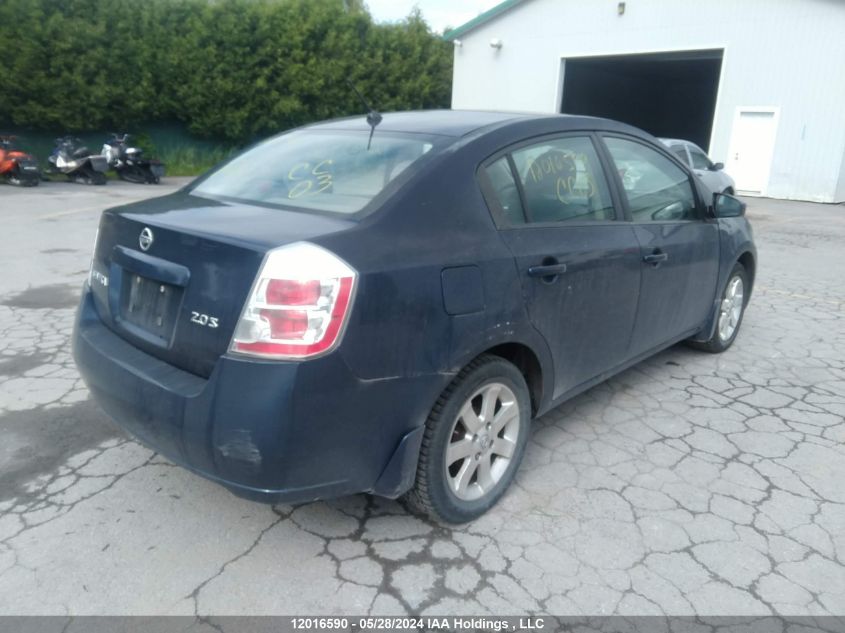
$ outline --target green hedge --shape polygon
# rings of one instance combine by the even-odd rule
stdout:
[[[241,144],[267,134],[315,120],[362,112],[362,106],[345,82],[348,77],[382,111],[450,106],[452,59],[451,45],[432,33],[417,11],[399,24],[375,24],[360,0],[0,0],[0,42],[4,43],[3,62],[0,66],[0,127],[75,131],[131,128],[139,122],[180,120],[193,135]]]

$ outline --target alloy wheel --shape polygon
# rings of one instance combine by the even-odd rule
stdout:
[[[479,499],[489,493],[501,479],[510,465],[516,449],[520,426],[520,412],[516,397],[510,388],[499,382],[491,382],[479,388],[466,400],[453,424],[449,442],[446,447],[444,464],[448,485],[452,493],[461,500],[468,501]]]
[[[737,275],[732,278],[728,284],[721,303],[718,324],[718,331],[720,339],[725,342],[731,339],[737,329],[744,306],[744,287],[742,278]]]

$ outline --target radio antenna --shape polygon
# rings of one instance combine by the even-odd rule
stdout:
[[[368,112],[366,118],[367,123],[370,127],[370,132],[368,140],[367,149],[369,151],[372,139],[376,126],[381,122],[383,118],[381,114],[371,106],[350,79],[346,79],[348,84],[360,100]]]

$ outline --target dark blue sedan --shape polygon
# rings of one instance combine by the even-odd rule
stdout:
[[[412,507],[446,522],[468,521],[488,510],[506,491],[522,459],[533,418],[644,358],[682,340],[711,353],[727,350],[736,339],[755,276],[756,252],[742,202],[725,194],[710,194],[663,144],[638,129],[598,118],[430,110],[343,119],[304,127],[263,141],[175,194],[105,211],[74,332],[74,357],[95,399],[123,427],[159,453],[245,497],[266,501],[300,502],[361,492],[406,499]]]

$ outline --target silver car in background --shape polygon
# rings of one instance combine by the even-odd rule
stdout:
[[[714,163],[700,147],[689,141],[675,139],[661,138],[660,140],[686,165],[714,192],[725,193],[732,195],[736,192],[734,180],[723,170],[723,163]]]

